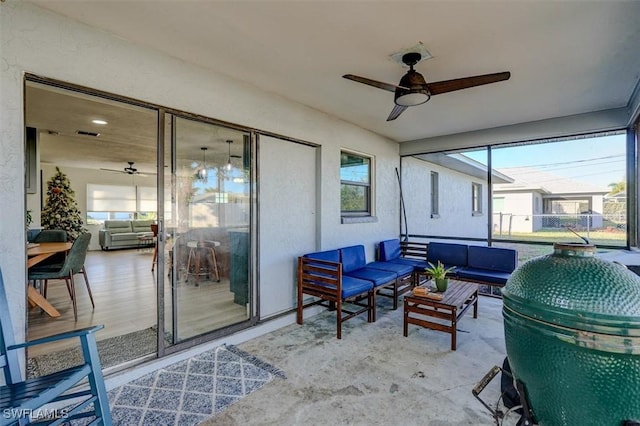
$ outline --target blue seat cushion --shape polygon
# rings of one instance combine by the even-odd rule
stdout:
[[[340,261],[342,264],[343,269],[343,273],[347,273],[362,268],[366,266],[366,259],[364,247],[363,245],[356,245],[352,246],[346,247],[339,249],[340,253]]]
[[[462,244],[446,243],[432,242],[428,244],[427,255],[427,261],[437,265],[438,261],[439,261],[445,265],[461,267],[464,267],[468,265],[467,245]]]
[[[466,267],[467,268],[462,268],[457,271],[457,274],[460,278],[496,284],[499,285],[505,285],[511,273],[498,271],[476,268]]]
[[[499,248],[495,247],[477,246],[468,246],[468,266],[472,268],[483,269],[510,273],[515,270],[517,262],[517,251],[512,249]]]
[[[348,276],[370,281],[376,287],[388,284],[388,283],[393,282],[397,279],[397,274],[392,271],[386,271],[378,269],[364,267],[349,272],[343,275],[348,275]]]
[[[342,280],[342,297],[343,299],[361,294],[367,292],[373,288],[373,284],[371,281],[365,280],[343,275]]]
[[[383,262],[379,261],[377,262],[371,262],[366,265],[367,268],[371,268],[378,269],[386,271],[392,271],[396,273],[398,277],[401,277],[412,274],[414,270],[413,266],[407,264],[388,262]]]
[[[392,260],[397,259],[401,257],[401,248],[399,239],[389,239],[391,240],[386,240],[379,243],[378,252],[378,260],[383,262]]]
[[[391,263],[395,263],[412,266],[415,271],[422,271],[429,266],[427,262],[423,260],[414,259],[408,258],[404,258],[399,258],[393,259],[387,262]]]
[[[340,261],[340,254],[338,250],[327,250],[329,251],[324,251],[305,254],[303,257],[322,260],[334,262],[339,263]]]

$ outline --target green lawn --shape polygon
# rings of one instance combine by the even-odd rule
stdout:
[[[520,264],[532,258],[553,253],[553,242],[581,243],[583,241],[573,233],[566,231],[541,231],[532,233],[512,233],[510,239],[523,241],[544,242],[549,244],[534,244],[518,243],[496,242],[493,246],[516,249],[518,252],[518,260]],[[578,233],[588,239],[591,243],[597,245],[618,246],[622,248],[626,246],[626,234],[623,232],[599,231],[592,231],[587,238],[586,233],[580,232]],[[500,235],[494,235],[494,238],[500,238]]]

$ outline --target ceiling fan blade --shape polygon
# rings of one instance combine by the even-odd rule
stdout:
[[[381,82],[363,77],[358,76],[350,74],[345,74],[347,75],[343,75],[343,78],[347,79],[372,86],[378,88],[392,92],[395,92],[396,88],[400,87],[392,84]],[[401,88],[408,90],[407,88],[401,87]]]
[[[122,170],[110,169],[105,168],[100,168],[100,170],[104,171],[115,172],[122,173],[126,173]]]
[[[406,106],[395,105],[391,112],[386,121],[391,121],[396,119],[401,113],[405,111],[408,107]]]
[[[502,72],[497,73],[475,76],[462,78],[443,81],[431,83],[427,83],[427,86],[431,95],[436,95],[450,92],[473,87],[497,82],[507,80],[510,78],[510,72]]]

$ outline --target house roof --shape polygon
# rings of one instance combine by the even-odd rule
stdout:
[[[514,179],[513,183],[505,184],[499,184],[494,186],[494,192],[509,192],[530,190],[550,194],[605,194],[609,192],[609,188],[603,188],[584,182],[567,178],[557,174],[543,171],[533,167],[514,167],[512,168],[501,168],[498,170]]]
[[[487,166],[462,154],[456,153],[452,154],[440,153],[414,155],[413,157],[439,165],[464,174],[483,180],[487,180]],[[492,183],[509,183],[514,181],[510,177],[494,169],[492,172]]]

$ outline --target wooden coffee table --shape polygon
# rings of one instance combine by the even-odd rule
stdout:
[[[451,350],[456,350],[457,340],[456,341],[457,334],[456,330],[457,322],[467,311],[472,305],[474,309],[474,318],[477,318],[478,286],[472,283],[451,280],[442,300],[437,300],[411,295],[404,296],[404,336],[408,337],[408,324],[414,324],[433,330],[442,331],[451,334]]]

